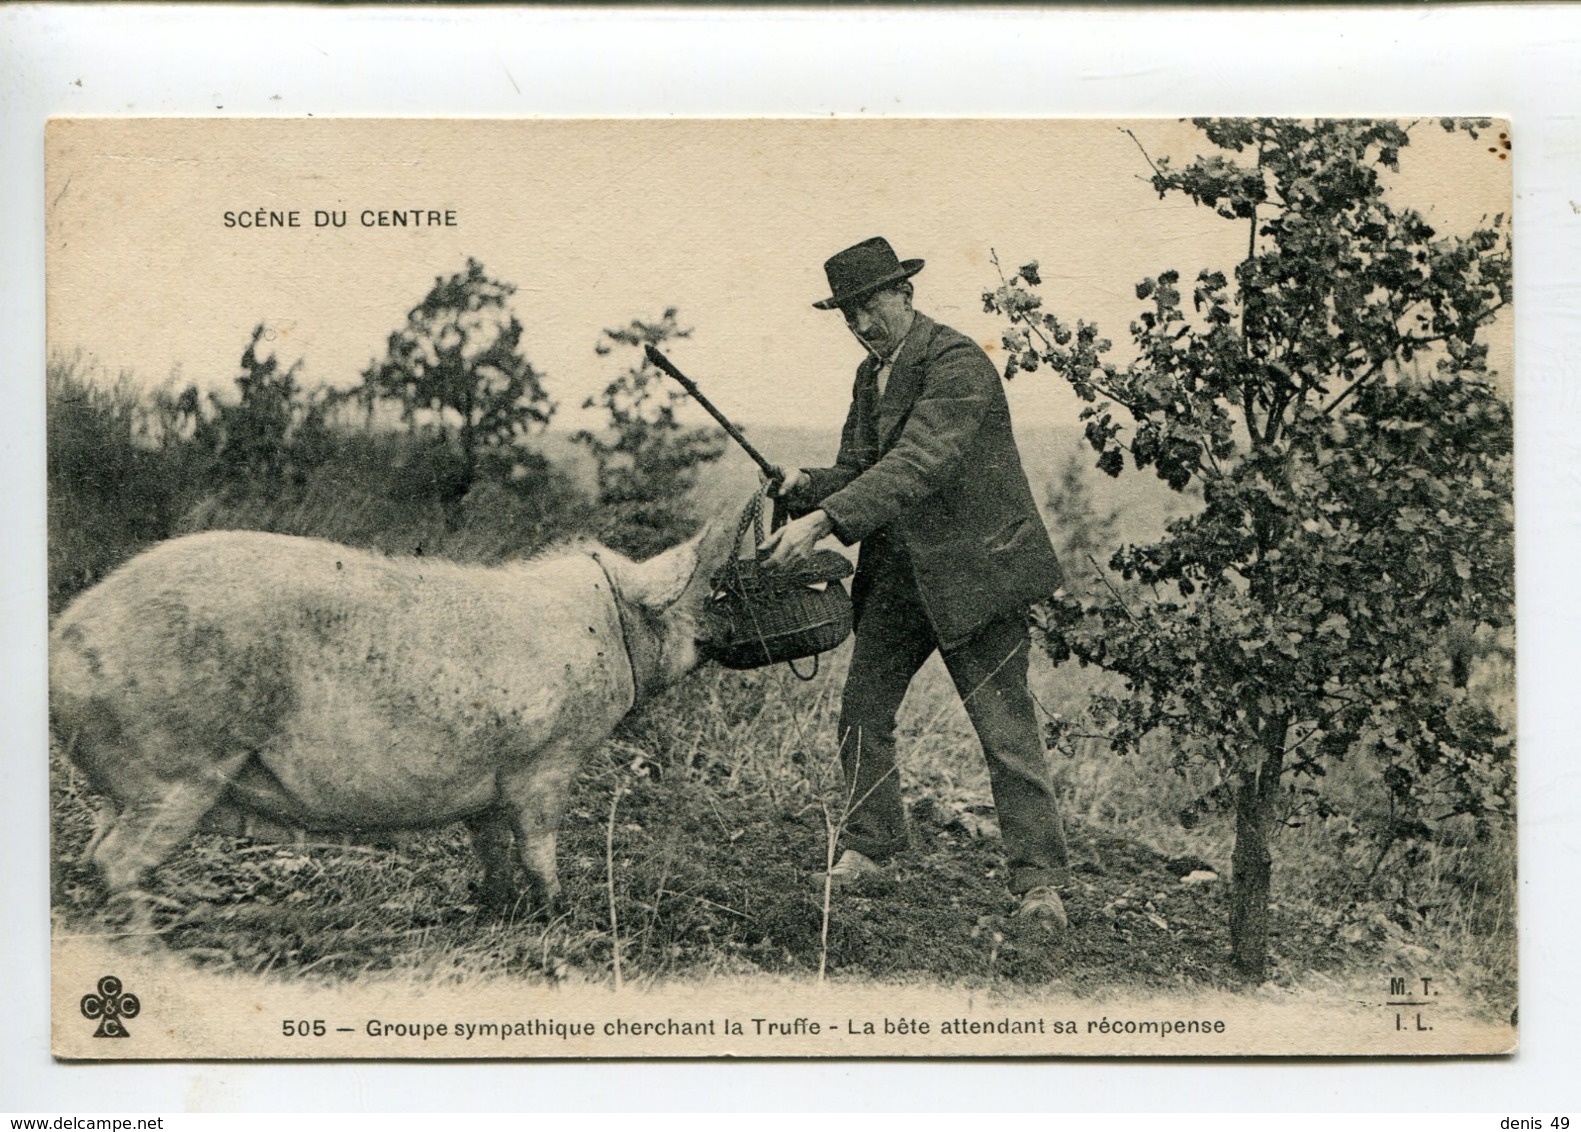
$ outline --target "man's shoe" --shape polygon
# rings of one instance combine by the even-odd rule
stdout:
[[[1032,888],[1023,895],[1016,916],[1045,922],[1049,927],[1061,932],[1068,930],[1068,920],[1062,900],[1055,889],[1051,886],[1043,885]]]
[[[884,871],[883,866],[856,850],[846,849],[830,871],[830,879],[835,886],[849,885],[865,877],[880,874]]]

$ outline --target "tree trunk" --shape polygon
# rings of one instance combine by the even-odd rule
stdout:
[[[1272,866],[1271,841],[1277,819],[1283,754],[1284,728],[1276,725],[1266,732],[1266,752],[1257,773],[1244,775],[1236,784],[1235,797],[1237,821],[1232,863],[1229,923],[1233,961],[1238,970],[1257,983],[1266,979]]]
[[[475,389],[469,385],[465,398],[461,431],[465,488],[469,492],[476,479],[477,453],[476,423],[473,418],[475,406]]]
[[[452,477],[442,500],[447,532],[454,533],[460,529],[464,521],[463,502],[473,487],[476,477],[477,458],[476,443],[476,424],[473,418],[475,403],[475,386],[468,384],[458,409],[462,418],[457,434],[461,447],[461,465],[458,476]]]

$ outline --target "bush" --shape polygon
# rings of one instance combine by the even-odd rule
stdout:
[[[608,422],[600,433],[581,429],[572,440],[591,451],[597,463],[601,518],[597,527],[599,537],[616,549],[641,560],[694,533],[698,525],[691,494],[700,469],[724,455],[724,433],[716,428],[686,428],[676,419],[685,396],[668,383],[640,350],[692,334],[678,325],[675,308],[670,308],[655,322],[632,321],[626,328],[606,329],[594,352],[604,357],[619,347],[638,349],[640,361],[614,378],[598,396],[587,399],[583,408],[602,410]]]
[[[563,472],[539,455],[520,448],[490,454],[478,464],[479,481],[457,498],[455,489],[462,462],[454,440],[423,432],[386,432],[336,419],[291,382],[257,382],[259,365],[243,366],[255,396],[232,403],[211,395],[206,410],[192,386],[178,396],[140,391],[127,374],[110,383],[75,359],[55,359],[47,372],[47,444],[50,604],[52,614],[123,562],[159,540],[203,530],[246,529],[320,538],[394,554],[431,554],[491,564],[536,552],[555,541],[590,532],[591,504]]]
[[[135,389],[126,373],[109,383],[78,358],[53,357],[46,370],[46,453],[48,514],[49,606],[52,613],[141,549],[172,534],[182,511],[201,489],[205,470],[165,424],[155,407]]]
[[[252,529],[324,539],[392,554],[427,554],[491,564],[537,552],[550,543],[582,532],[588,502],[557,469],[533,454],[519,453],[513,469],[500,468],[461,497],[454,519],[449,512],[456,455],[442,439],[422,433],[394,433],[328,429],[319,462],[303,474],[301,481],[278,493],[212,494],[180,522],[182,532],[211,529]]]

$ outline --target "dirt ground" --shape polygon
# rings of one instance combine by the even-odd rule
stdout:
[[[1122,987],[1160,991],[1234,987],[1240,983],[1229,963],[1223,880],[1208,880],[1209,861],[1166,856],[1145,845],[1069,820],[1073,870],[1064,892],[1072,927],[1062,938],[1041,923],[1018,920],[1003,878],[1003,856],[989,806],[960,809],[925,794],[912,803],[913,845],[885,874],[833,895],[824,939],[825,812],[805,799],[709,781],[709,768],[668,774],[656,763],[616,756],[581,776],[560,839],[565,911],[553,919],[526,907],[505,920],[477,907],[478,866],[461,826],[367,842],[275,843],[202,834],[151,878],[165,947],[204,968],[334,980],[387,970],[443,979],[508,972],[548,979],[612,975],[617,934],[625,979],[816,972],[822,958],[829,978],[1015,987],[1046,986],[1096,994]],[[89,935],[119,930],[101,906],[96,878],[80,857],[93,828],[92,800],[56,759],[54,894],[59,927]],[[1273,941],[1275,979],[1357,963],[1365,949],[1277,908]],[[608,813],[617,788],[621,791],[612,828]],[[611,861],[616,929],[611,932]]]

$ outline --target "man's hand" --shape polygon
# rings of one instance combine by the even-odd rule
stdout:
[[[777,490],[773,493],[780,498],[785,498],[811,485],[811,478],[805,470],[799,469],[792,469],[785,472]]]
[[[828,515],[820,509],[788,523],[774,532],[760,545],[759,550],[771,552],[765,564],[771,569],[780,569],[794,565],[806,559],[812,552],[817,542],[832,532],[833,524]]]

